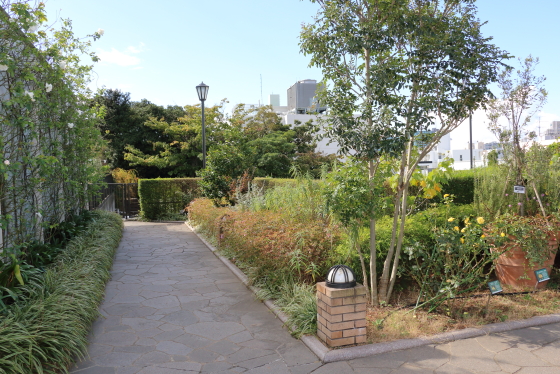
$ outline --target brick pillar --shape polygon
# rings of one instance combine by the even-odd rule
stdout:
[[[317,334],[329,347],[335,347],[366,342],[366,290],[364,286],[359,284],[354,288],[340,289],[327,287],[325,282],[317,283],[317,309],[318,315]]]

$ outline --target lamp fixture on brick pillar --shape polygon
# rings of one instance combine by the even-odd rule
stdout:
[[[326,282],[327,287],[343,289],[344,288],[351,288],[356,286],[356,277],[352,269],[345,265],[336,265],[331,267],[327,273],[327,277]]]

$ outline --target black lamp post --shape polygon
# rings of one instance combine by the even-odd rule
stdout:
[[[206,100],[209,88],[210,87],[202,82],[196,88],[200,102],[201,100],[202,118],[202,138],[203,160],[203,169],[205,169],[206,163],[206,148],[205,125],[205,120],[204,101]]]

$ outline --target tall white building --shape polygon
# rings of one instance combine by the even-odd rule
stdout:
[[[553,121],[548,129],[545,130],[544,139],[545,140],[552,140],[560,138],[560,121]]]

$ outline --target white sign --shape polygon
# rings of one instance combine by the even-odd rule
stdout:
[[[516,186],[518,185],[514,186],[514,191],[513,191],[514,193],[525,194],[525,187],[523,186]]]

